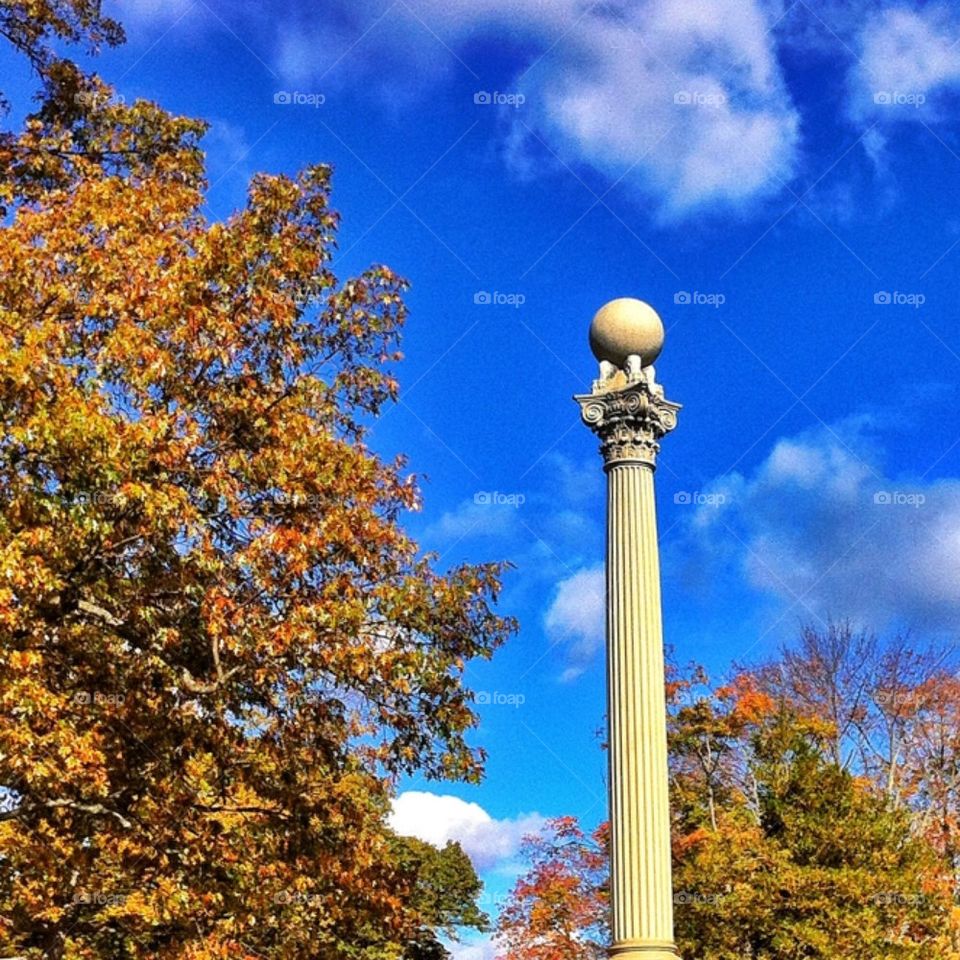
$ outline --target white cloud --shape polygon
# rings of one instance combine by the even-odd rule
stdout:
[[[497,89],[523,92],[528,102],[514,114],[505,153],[515,167],[528,173],[544,164],[531,163],[527,150],[540,138],[567,163],[585,163],[655,199],[665,216],[681,216],[701,206],[716,204],[737,208],[779,191],[795,170],[799,121],[778,65],[772,6],[762,0],[652,0],[596,4],[583,0],[421,0],[415,5],[390,5],[380,0],[355,0],[332,16],[318,20],[290,7],[273,27],[276,68],[290,85],[333,85],[359,75],[371,87],[404,99],[413,87],[435,83],[448,72],[463,70],[469,39],[513,37],[531,49],[526,63],[501,79]]]
[[[458,943],[451,943],[448,948],[453,960],[495,960],[499,952],[496,944],[492,936],[484,936],[468,942]]]
[[[502,156],[518,175],[537,176],[562,165],[589,166],[627,187],[665,219],[681,219],[709,208],[742,213],[777,193],[796,175],[800,160],[800,118],[780,66],[780,50],[827,53],[853,62],[847,85],[849,115],[858,123],[937,119],[948,116],[942,95],[960,88],[960,17],[944,2],[919,7],[862,0],[822,0],[808,5],[776,0],[639,0],[425,0],[397,4],[387,0],[334,0],[319,17],[315,10],[287,0],[265,7],[239,0],[230,18],[230,30],[250,40],[250,50],[277,70],[279,86],[324,93],[346,86],[380,98],[395,111],[409,105],[412,96],[436,95],[439,84],[481,73],[476,85],[524,93],[524,107],[501,113]],[[120,12],[136,29],[153,31],[178,19],[177,36],[226,28],[201,5],[192,8],[186,0],[134,0]],[[493,79],[478,60],[478,41],[502,42],[519,54],[501,77]],[[876,131],[862,144],[866,157],[883,174],[885,136]],[[841,208],[852,203],[841,194]]]
[[[249,159],[252,149],[245,132],[242,127],[220,118],[214,118],[204,140],[204,145],[207,152],[210,178],[217,185],[228,179],[243,187],[244,191],[254,171]]]
[[[868,418],[860,418],[780,440],[752,475],[725,477],[709,489],[726,493],[726,503],[720,507],[701,507],[687,522],[687,551],[696,550],[702,564],[718,573],[717,561],[734,559],[749,585],[776,597],[799,619],[846,617],[878,629],[893,622],[933,630],[951,628],[960,614],[960,481],[951,478],[929,481],[886,475],[880,448],[869,432],[876,425]]]
[[[192,0],[125,0],[121,1],[104,4],[104,14],[118,20],[126,28],[132,28],[135,32],[148,27],[154,28],[171,24],[183,20],[188,23],[203,16],[203,7]]]
[[[781,190],[794,173],[799,121],[784,84],[765,7],[756,1],[710,0],[693,5],[685,0],[655,0],[610,14],[608,7],[586,16],[576,30],[577,41],[565,42],[529,75],[528,106],[517,113],[516,123],[534,127],[568,164],[582,161],[659,199],[663,214],[679,217],[698,207],[716,203],[735,208]]]
[[[553,32],[557,35],[568,30],[574,21],[593,5],[587,0],[490,0],[418,0],[415,6],[418,22],[429,25],[429,29],[447,39],[462,39],[476,30],[488,26],[499,29],[511,25],[543,33]]]
[[[867,130],[862,136],[861,145],[876,172],[881,175],[887,174],[886,151],[887,139],[879,129],[874,127]]]
[[[544,465],[551,471],[551,483],[558,488],[558,498],[564,503],[596,505],[603,492],[603,475],[599,457],[595,455],[579,461],[575,461],[556,451],[552,451],[543,458]]]
[[[518,510],[523,507],[515,505],[516,501],[504,502],[478,502],[474,499],[462,502],[456,509],[444,513],[439,520],[428,527],[425,536],[431,542],[437,541],[443,546],[448,547],[451,543],[472,537],[492,536],[499,537],[509,536],[519,526]],[[492,494],[497,492],[483,491],[493,500]],[[512,495],[502,494],[505,498]]]
[[[395,797],[389,822],[392,828],[402,835],[413,836],[439,847],[443,846],[450,840],[458,841],[479,872],[509,859],[517,853],[524,836],[537,832],[546,821],[538,814],[526,814],[513,819],[495,820],[480,805],[449,795],[441,795],[420,791],[406,791]]]
[[[553,643],[564,643],[567,665],[561,677],[562,680],[571,680],[580,675],[599,650],[603,648],[605,633],[605,579],[604,568],[602,564],[579,570],[558,584],[554,598],[545,616],[544,624],[548,639]]]
[[[528,111],[518,112],[516,123],[536,127],[566,162],[585,162],[660,199],[663,213],[680,216],[697,207],[716,202],[735,206],[778,191],[794,171],[798,121],[781,76],[764,8],[759,3],[710,0],[693,5],[683,0],[655,0],[611,16],[603,11],[586,16],[577,29],[577,41],[562,45],[531,73]]]
[[[934,5],[917,10],[901,7],[891,8],[868,20],[859,37],[859,61],[851,75],[851,111],[856,118],[886,121],[921,120],[928,122],[936,118],[936,101],[939,94],[960,84],[960,48],[956,44],[958,26],[956,18],[947,8]]]

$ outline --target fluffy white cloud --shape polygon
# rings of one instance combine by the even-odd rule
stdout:
[[[250,51],[273,65],[281,84],[303,89],[329,90],[343,83],[360,83],[397,103],[454,71],[477,71],[467,63],[470,43],[478,38],[515,40],[529,55],[498,86],[524,93],[528,103],[516,113],[505,154],[527,172],[544,165],[530,158],[528,147],[541,139],[567,163],[586,163],[650,196],[667,216],[679,216],[704,205],[741,206],[779,189],[794,174],[799,122],[777,62],[775,19],[783,12],[771,0],[621,0],[600,4],[587,0],[351,0],[335,0],[321,16],[306,6],[285,0],[266,9],[244,0],[231,12],[230,30],[250,39]],[[184,29],[228,29],[203,3],[192,9],[185,1],[136,0],[125,13],[135,26],[158,27],[183,16]]]
[[[526,814],[514,819],[495,820],[480,805],[449,795],[441,795],[420,791],[408,791],[398,795],[393,802],[393,808],[389,821],[392,828],[402,835],[413,836],[441,848],[450,840],[458,841],[479,872],[514,857],[524,836],[538,831],[545,821],[539,814]]]
[[[718,559],[735,560],[751,586],[778,597],[796,618],[847,617],[879,629],[893,621],[931,630],[954,628],[960,609],[960,481],[949,479],[927,481],[887,476],[879,447],[870,435],[871,419],[861,418],[778,441],[769,455],[750,476],[733,475],[717,482],[709,491],[726,495],[722,506],[702,506],[688,523],[686,550],[698,548],[702,563],[715,569]]]
[[[708,0],[694,5],[684,0],[653,0],[614,12],[602,6],[579,23],[575,41],[567,41],[530,73],[527,116],[519,110],[516,123],[536,126],[567,162],[586,161],[615,180],[620,178],[660,200],[665,215],[682,215],[696,207],[716,202],[735,207],[780,190],[794,172],[799,121],[781,76],[765,4],[740,0]]]
[[[864,0],[818,0],[817,4],[789,4],[784,0],[618,0],[603,4],[581,0],[334,0],[320,17],[309,7],[286,0],[268,7],[240,0],[231,13],[229,30],[250,40],[247,51],[272,64],[281,86],[326,91],[346,83],[382,93],[395,107],[450,75],[480,72],[473,43],[479,38],[507,40],[527,54],[498,83],[498,89],[524,93],[527,102],[504,125],[504,155],[518,173],[534,176],[546,167],[587,165],[634,190],[666,218],[678,219],[708,207],[744,211],[761,199],[778,193],[797,171],[801,123],[778,60],[782,46],[857,55],[849,77],[849,111],[858,122],[938,118],[941,94],[960,88],[960,19],[948,5],[875,4]],[[178,21],[178,31],[224,30],[228,27],[203,4],[191,6],[187,0],[137,0],[119,12],[136,28],[157,29]],[[882,170],[883,137],[878,133],[863,145],[868,157]]]
[[[449,944],[449,949],[453,960],[494,960],[498,953],[497,946],[491,936],[484,936],[470,942],[456,943]]]
[[[545,616],[544,625],[548,639],[553,643],[564,643],[567,666],[561,676],[561,680],[572,680],[581,674],[597,652],[603,647],[605,634],[605,577],[604,568],[602,564],[579,570],[558,584],[554,598]]]
[[[928,122],[935,117],[936,97],[941,93],[960,84],[960,48],[957,44],[958,23],[955,14],[947,8],[935,5],[916,10],[896,6],[868,19],[859,37],[859,60],[851,76],[851,111],[859,119],[894,120],[922,119]]]
[[[597,4],[584,0],[430,0],[393,4],[380,0],[354,0],[335,15],[318,19],[292,7],[273,24],[276,68],[291,85],[335,84],[359,73],[366,83],[403,99],[414,86],[435,82],[446,72],[465,70],[466,42],[479,36],[516,38],[532,51],[513,77],[503,76],[498,89],[524,93],[526,104],[515,113],[506,152],[517,168],[528,173],[544,164],[532,161],[528,149],[542,141],[566,163],[585,163],[654,199],[666,216],[681,216],[696,207],[718,203],[734,208],[780,190],[795,171],[799,123],[777,60],[774,6],[762,0],[649,0]]]

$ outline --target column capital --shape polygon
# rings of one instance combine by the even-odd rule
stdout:
[[[634,365],[627,371],[601,366],[602,377],[594,382],[592,393],[574,396],[580,407],[582,420],[601,440],[601,453],[607,470],[618,463],[640,463],[655,469],[660,439],[676,427],[681,405],[665,399],[662,386],[656,383],[654,369],[651,365],[638,370]]]

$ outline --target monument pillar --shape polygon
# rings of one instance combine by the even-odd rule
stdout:
[[[661,438],[675,427],[680,406],[665,399],[652,365],[663,345],[664,331],[658,314],[645,302],[623,298],[607,304],[595,316],[590,329],[590,345],[600,364],[600,377],[589,394],[576,396],[584,423],[598,435],[608,481],[606,573],[607,697],[609,732],[609,778],[612,938],[609,954],[613,960],[678,960],[674,941],[664,675],[659,563],[653,476]]]

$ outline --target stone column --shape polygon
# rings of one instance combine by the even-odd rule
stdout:
[[[677,960],[674,938],[660,578],[653,478],[660,439],[675,427],[679,405],[665,400],[651,364],[663,345],[663,327],[657,314],[644,302],[622,298],[600,309],[591,326],[590,341],[602,371],[590,394],[577,396],[583,421],[599,436],[608,481],[606,582],[607,604],[607,698],[609,729],[609,791],[611,842],[612,957],[633,960]]]

